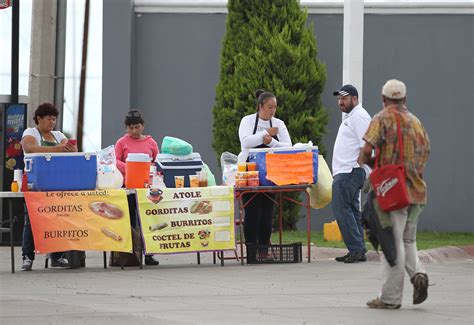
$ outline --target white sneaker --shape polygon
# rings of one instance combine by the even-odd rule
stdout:
[[[60,258],[56,260],[51,259],[51,267],[62,267],[64,268],[69,267],[69,264],[67,259],[63,257]]]
[[[32,260],[25,256],[23,259],[23,263],[21,267],[21,270],[24,271],[31,271],[32,269],[33,260]]]

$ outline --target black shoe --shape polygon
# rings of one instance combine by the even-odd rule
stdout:
[[[348,263],[365,262],[366,260],[365,251],[359,251],[361,252],[349,253],[349,255],[344,261],[344,263]]]
[[[159,261],[156,259],[155,259],[153,255],[146,255],[145,258],[145,265],[159,265]]]
[[[340,262],[344,262],[350,255],[350,253],[347,253],[346,255],[338,257],[335,258],[336,261]]]
[[[419,304],[423,302],[427,299],[428,295],[427,289],[428,289],[429,282],[427,274],[421,273],[417,273],[411,280],[412,283],[414,287],[413,300],[413,304]]]
[[[58,259],[51,259],[51,267],[61,267],[65,268],[69,267],[69,263],[67,259],[63,257],[62,257]]]

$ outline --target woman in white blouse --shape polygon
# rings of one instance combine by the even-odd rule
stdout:
[[[242,118],[239,129],[239,135],[241,146],[241,152],[238,157],[239,162],[248,161],[249,149],[258,148],[291,147],[292,143],[285,123],[274,116],[277,108],[277,101],[275,95],[269,92],[259,89],[255,94],[257,101],[257,112],[246,116]],[[273,214],[274,209],[272,200],[265,194],[258,194],[245,209],[245,215],[244,232],[246,244],[263,245],[269,245],[272,230]],[[247,202],[248,198],[244,197],[244,201]]]

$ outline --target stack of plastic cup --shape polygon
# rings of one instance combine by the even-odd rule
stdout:
[[[23,174],[23,170],[19,169],[15,169],[14,172],[13,182],[16,182],[18,185],[18,189],[17,191],[22,188],[22,182]]]

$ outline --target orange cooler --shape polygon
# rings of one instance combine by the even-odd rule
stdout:
[[[148,154],[138,153],[131,153],[127,155],[126,163],[125,184],[126,188],[145,188],[145,185],[149,183],[149,179],[150,163],[151,159]]]

